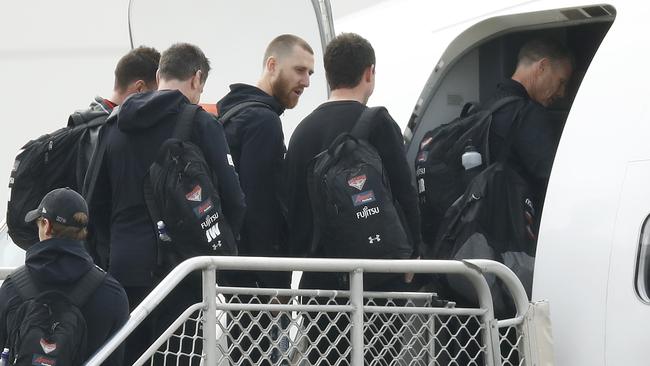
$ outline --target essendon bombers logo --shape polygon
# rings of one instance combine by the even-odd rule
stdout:
[[[367,179],[366,175],[359,175],[361,176],[356,176],[352,178],[351,178],[347,181],[348,185],[360,191],[362,190],[364,186]]]
[[[192,190],[192,191],[186,194],[186,199],[189,201],[197,202],[201,202],[202,198],[202,188],[198,185],[196,185]]]
[[[56,343],[52,342],[50,342],[42,338],[41,337],[40,342],[41,347],[46,354],[48,354],[56,350],[58,348],[57,347]]]

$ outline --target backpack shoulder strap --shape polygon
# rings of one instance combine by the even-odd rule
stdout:
[[[469,115],[481,109],[481,107],[479,103],[475,102],[467,102],[463,107],[459,116],[461,118],[467,117]]]
[[[82,127],[86,128],[90,128],[102,125],[105,123],[109,116],[108,114],[104,114],[96,117],[91,120]]]
[[[100,169],[106,150],[106,143],[103,138],[103,136],[105,129],[101,128],[98,137],[98,145],[91,157],[82,188],[82,196],[88,201],[92,198]],[[111,114],[106,117],[102,123],[109,124],[116,123],[117,117],[120,107],[117,106],[112,110]]]
[[[494,113],[495,112],[506,105],[512,103],[516,101],[523,100],[523,97],[519,96],[506,96],[495,101],[488,109],[490,113]]]
[[[366,140],[369,138],[372,124],[375,120],[377,115],[382,112],[386,110],[385,107],[368,107],[370,108],[365,108],[356,122],[351,132],[351,135],[356,138]]]
[[[86,274],[82,276],[77,284],[76,284],[68,295],[71,301],[78,307],[82,307],[86,303],[89,298],[104,281],[107,273],[95,266],[93,266]]]
[[[77,112],[73,112],[69,117],[68,124],[69,127],[75,127],[81,125],[85,123],[85,120],[81,113]]]
[[[272,110],[272,107],[266,103],[258,101],[248,101],[237,104],[229,110],[224,114],[219,116],[219,120],[222,125],[226,125],[232,117],[245,108],[254,107],[254,106],[267,108]]]
[[[197,105],[188,103],[188,104],[183,105],[181,112],[179,114],[175,127],[174,131],[172,136],[182,141],[188,141],[191,135],[192,125],[194,121],[194,117],[197,111],[200,107]]]
[[[38,286],[37,285],[31,276],[27,267],[23,265],[10,275],[9,278],[15,287],[19,295],[23,301],[25,301],[35,297],[39,294]]]
[[[102,124],[111,113],[104,107],[102,107],[102,110],[89,109],[85,110],[79,110],[74,112],[69,116],[67,126],[73,128],[82,126],[87,127],[93,127]]]
[[[527,104],[523,104],[519,106],[513,114],[512,121],[509,129],[505,138],[505,142],[496,160],[500,162],[504,162],[507,160],[510,153],[511,147],[514,141],[516,134],[520,128],[522,123],[523,118],[523,111]]]

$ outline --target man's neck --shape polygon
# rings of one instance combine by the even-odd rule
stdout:
[[[275,96],[273,94],[273,90],[271,86],[271,83],[268,77],[263,77],[257,82],[256,87],[263,91],[267,94],[271,96]]]
[[[358,88],[339,88],[341,89],[332,90],[329,97],[328,101],[356,101],[360,103],[366,105],[368,98],[364,92]]]
[[[530,95],[528,96],[532,96],[533,89],[534,83],[532,80],[532,75],[531,77],[530,72],[526,73],[526,72],[517,71],[512,75],[511,79],[517,82],[523,86],[526,90],[526,92]]]
[[[190,81],[188,80],[184,81],[180,81],[175,79],[169,80],[165,80],[161,78],[159,81],[158,88],[157,90],[177,90],[184,94],[190,100],[191,90]]]
[[[107,100],[115,105],[121,105],[126,98],[127,95],[124,95],[124,93],[121,93],[115,90],[114,90],[110,98]]]

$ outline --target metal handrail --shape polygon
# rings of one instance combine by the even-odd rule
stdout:
[[[184,262],[175,268],[142,302],[132,313],[126,324],[88,361],[86,365],[100,365],[155,308],[188,274],[196,270],[202,270],[204,278],[204,305],[206,316],[213,316],[216,309],[216,288],[214,284],[206,286],[206,278],[213,278],[216,270],[290,271],[325,272],[346,272],[351,274],[350,301],[355,310],[352,314],[353,321],[363,321],[362,286],[363,272],[392,273],[435,273],[458,274],[465,276],[472,284],[478,296],[480,307],[486,309],[482,316],[484,323],[489,324],[494,322],[491,293],[483,274],[484,272],[493,273],[505,283],[515,301],[518,316],[526,313],[528,301],[525,291],[515,274],[501,263],[484,260],[456,261],[422,260],[380,260],[358,259],[275,258],[253,257],[195,257]],[[363,358],[359,342],[363,343],[363,333],[352,335],[352,365],[363,365]],[[216,324],[206,321],[204,331],[205,336],[213,338],[216,331]],[[492,348],[488,346],[486,355],[489,360],[494,360],[499,356],[494,354]],[[206,347],[206,364],[211,364],[211,347]],[[212,342],[212,338],[205,341]]]

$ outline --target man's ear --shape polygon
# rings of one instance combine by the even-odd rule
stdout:
[[[191,81],[191,85],[193,89],[199,89],[201,85],[202,72],[201,70],[197,70],[193,76]]]
[[[137,80],[134,84],[134,88],[135,92],[140,93],[144,92],[144,91],[148,90],[148,88],[146,82],[143,80]]]
[[[364,72],[364,80],[369,83],[370,82],[371,82],[373,77],[375,73],[375,68],[374,64],[366,68]]]
[[[45,232],[44,230],[45,235],[50,236],[51,236],[53,227],[52,223],[49,219],[45,218],[43,218],[43,224],[45,228]]]
[[[275,72],[278,64],[278,61],[275,56],[271,56],[266,60],[265,67],[265,68],[268,72],[273,73]]]
[[[156,84],[160,84],[160,70],[159,68],[156,72]]]
[[[548,58],[544,57],[537,62],[537,65],[538,71],[540,74],[545,72],[551,66],[550,61]]]

